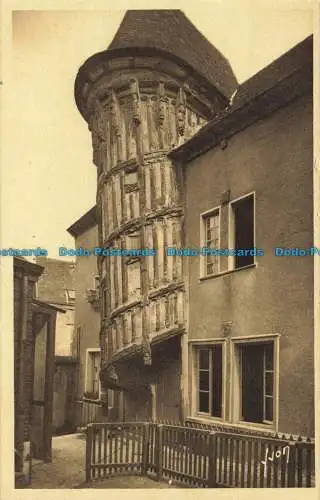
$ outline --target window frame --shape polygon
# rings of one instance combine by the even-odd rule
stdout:
[[[253,248],[257,247],[256,246],[256,195],[255,191],[252,191],[236,198],[230,201],[228,205],[228,249],[235,249],[235,215],[234,211],[233,206],[239,202],[251,197],[253,198]],[[251,267],[256,265],[256,256],[253,256],[253,262],[245,266],[235,267],[235,256],[229,254],[228,259],[228,271],[236,271]]]
[[[207,211],[200,213],[200,245],[201,249],[207,246],[207,231],[206,221],[216,213],[217,213],[218,217],[218,245],[217,249],[220,250],[221,238],[221,205],[217,205],[219,206],[214,207]],[[200,254],[200,278],[205,278],[217,275],[220,273],[220,255],[217,256],[217,270],[212,273],[207,273],[207,256]]]
[[[84,387],[85,385],[85,391],[83,392],[97,394],[99,399],[101,398],[101,383],[100,378],[99,376],[98,385],[98,391],[99,392],[95,393],[88,387],[89,383],[88,379],[89,373],[89,366],[90,354],[93,353],[97,353],[97,351],[100,355],[100,369],[101,367],[101,349],[99,348],[87,348],[86,351],[86,355],[85,376],[85,382]]]
[[[71,289],[67,288],[65,289],[65,293],[66,303],[69,305],[74,305],[75,303],[76,297],[76,293],[75,289]],[[74,298],[71,297],[69,292],[74,292]]]
[[[230,423],[245,427],[267,429],[278,431],[279,417],[279,372],[280,334],[269,334],[261,336],[232,337],[230,340],[231,349],[230,350],[230,391],[229,395]],[[273,342],[273,421],[265,420],[261,422],[249,422],[242,419],[242,386],[241,377],[242,371],[241,360],[242,356],[239,356],[239,346],[250,343],[259,344],[264,344]]]
[[[226,339],[223,338],[219,339],[198,342],[196,341],[190,341],[193,365],[192,394],[192,414],[197,417],[205,418],[214,421],[224,421],[226,417],[226,343]],[[222,387],[221,410],[221,417],[215,416],[208,412],[201,412],[199,409],[199,394],[200,390],[199,377],[199,351],[202,349],[210,349],[216,345],[221,345],[222,349]],[[212,392],[210,389],[212,381],[212,360],[212,356],[210,356],[209,361],[209,375],[210,379],[209,386],[209,403],[211,407]]]

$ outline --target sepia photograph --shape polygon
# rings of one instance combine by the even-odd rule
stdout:
[[[307,488],[317,492],[317,367],[316,316],[320,312],[317,287],[320,253],[317,228],[315,137],[316,38],[317,2],[273,2],[230,0],[151,5],[100,4],[96,10],[89,2],[72,2],[64,9],[45,1],[13,8],[7,18],[10,29],[10,76],[2,72],[3,107],[9,94],[2,174],[0,267],[10,266],[10,279],[1,289],[10,291],[6,304],[11,303],[12,320],[5,334],[13,340],[2,351],[1,368],[9,382],[3,404],[12,409],[1,421],[1,434],[8,434],[11,491],[61,489],[186,489]]]

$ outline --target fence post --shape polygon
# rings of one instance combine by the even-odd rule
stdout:
[[[216,433],[211,431],[209,436],[208,443],[208,454],[209,458],[208,471],[208,488],[212,488],[216,487],[216,470],[217,450],[217,446]]]
[[[88,482],[91,478],[91,470],[92,452],[93,432],[92,426],[90,423],[87,427],[86,432],[86,458],[85,469],[86,481]]]
[[[149,457],[149,435],[150,427],[149,423],[145,423],[147,424],[144,424],[143,433],[143,439],[142,460],[142,467],[141,474],[143,475],[147,475],[148,468],[149,464],[148,465]]]
[[[288,487],[295,487],[296,485],[296,457],[297,449],[295,445],[290,444],[290,457],[288,465]]]
[[[156,467],[157,481],[159,481],[162,479],[163,469],[163,465],[162,461],[163,455],[163,424],[158,424],[156,432],[155,449]]]

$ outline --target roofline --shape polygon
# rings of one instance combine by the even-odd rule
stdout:
[[[87,82],[89,83],[84,77],[85,71],[89,69],[89,66],[97,65],[113,59],[124,57],[153,56],[157,55],[162,56],[189,70],[190,74],[196,75],[200,86],[206,86],[208,89],[207,99],[212,92],[212,97],[220,96],[222,100],[228,102],[229,96],[222,92],[219,88],[209,81],[207,77],[200,72],[193,66],[180,57],[173,53],[156,47],[136,46],[131,46],[129,47],[123,47],[115,49],[107,49],[97,53],[88,58],[80,67],[76,76],[74,88],[74,93],[75,101],[79,111],[85,120],[86,120],[81,103],[80,86]],[[235,80],[235,86],[236,88],[237,79],[233,72]],[[96,80],[89,82],[93,84]]]
[[[44,267],[38,264],[29,261],[20,257],[14,257],[13,264],[14,262],[14,267],[18,268],[22,268],[23,270],[28,272],[28,274],[37,276],[41,276],[44,270]]]
[[[82,234],[88,229],[89,229],[97,225],[97,213],[96,215],[97,206],[95,205],[69,227],[67,230],[73,237],[76,237]]]
[[[44,309],[48,309],[51,313],[53,311],[65,313],[67,312],[65,310],[53,305],[37,299],[33,299],[32,301],[32,305],[39,306]]]
[[[289,68],[288,73],[284,75],[277,81],[268,87],[259,90],[247,100],[240,101],[239,103],[235,102],[233,106],[229,106],[204,126],[201,130],[185,143],[171,151],[168,156],[175,161],[188,162],[201,155],[220,144],[222,144],[234,135],[250,126],[257,121],[267,116],[303,95],[312,92],[313,84],[313,54],[308,52],[308,55],[303,62],[297,67]],[[314,36],[311,35],[297,45],[281,56],[241,85],[238,90],[238,95],[241,94],[241,89],[245,87],[270,67],[285,60],[289,53],[293,54],[298,49],[307,51]]]

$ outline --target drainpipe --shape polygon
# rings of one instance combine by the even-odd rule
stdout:
[[[16,404],[15,442],[15,447],[19,457],[19,463],[17,472],[23,472],[24,448],[24,438],[25,416],[25,370],[26,363],[25,356],[25,343],[27,336],[28,306],[28,276],[23,275],[22,283],[21,306],[21,326],[19,338],[18,354],[19,358],[15,361],[18,363],[18,373],[17,392],[15,404]]]

